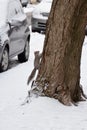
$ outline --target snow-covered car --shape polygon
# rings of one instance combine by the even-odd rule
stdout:
[[[37,32],[35,31],[39,32],[47,30],[46,29],[46,23],[51,9],[52,1],[54,0],[42,0],[35,8],[33,11],[32,16],[32,21],[31,19],[32,23],[31,21],[32,28],[32,32]]]
[[[24,62],[28,60],[29,56],[29,44],[30,36],[30,32],[27,22],[26,16],[23,11],[21,4],[19,0],[0,0],[0,10],[1,8],[0,15],[0,72],[6,71],[8,69],[9,63],[9,59],[17,55],[20,62]]]

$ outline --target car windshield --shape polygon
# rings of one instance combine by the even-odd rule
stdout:
[[[0,28],[4,25],[6,20],[7,10],[8,0],[0,0],[0,11],[1,9],[0,14]]]
[[[0,0],[0,11],[1,9],[0,14],[0,28],[4,25],[5,25],[6,18],[7,14],[7,10],[8,2],[10,0]]]

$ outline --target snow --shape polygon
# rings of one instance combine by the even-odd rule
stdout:
[[[42,1],[37,5],[33,11],[32,15],[34,19],[35,17],[36,19],[39,18],[37,19],[47,20],[48,18],[48,17],[43,15],[43,13],[48,13],[49,14],[51,8],[52,2],[52,0],[50,1]]]
[[[7,10],[7,6],[8,0],[2,1],[4,0],[0,0],[0,11],[1,9],[0,14],[0,29],[5,23]]]
[[[41,53],[42,51],[45,35],[36,33],[31,33],[30,48],[30,57],[28,62],[21,64],[18,63],[17,58],[12,59],[10,62],[10,66],[9,70],[5,72],[0,74],[0,130],[74,130],[72,129],[79,130],[86,130],[87,128],[87,114],[86,116],[87,110],[87,101],[83,102],[78,103],[78,107],[74,106],[68,107],[63,105],[57,101],[57,100],[45,97],[39,97],[34,99],[28,104],[22,105],[27,95],[27,92],[30,88],[30,86],[27,86],[27,79],[33,67],[34,51],[39,50]],[[85,38],[82,54],[81,75],[81,81],[84,87],[85,92],[87,93],[86,83],[87,79],[86,74],[87,76],[87,68],[86,66],[87,62],[86,58],[87,48],[87,38]]]
[[[9,70],[3,73],[0,73],[0,130],[87,130],[87,114],[86,116],[87,110],[87,101],[83,102],[79,102],[78,106],[77,107],[72,105],[73,106],[68,107],[63,105],[57,100],[51,98],[45,97],[43,97],[33,98],[30,103],[23,105],[22,104],[26,98],[27,97],[27,93],[30,88],[31,83],[28,87],[27,84],[27,79],[33,68],[34,52],[35,51],[40,50],[38,51],[42,52],[45,35],[37,33],[31,33],[30,46],[30,57],[28,62],[22,64],[18,63],[17,57],[16,57],[10,61],[10,63]],[[86,59],[87,51],[87,37],[85,37],[84,43],[82,51],[81,66],[81,83],[83,86],[85,92],[87,95],[87,83],[86,85],[87,79],[87,57]]]
[[[29,13],[33,12],[34,9],[36,5],[34,5],[28,4],[26,8],[25,7],[23,8],[25,13]]]

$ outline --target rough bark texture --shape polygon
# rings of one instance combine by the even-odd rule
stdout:
[[[87,0],[54,0],[52,6],[51,12],[47,23],[47,27],[45,41],[43,51],[43,55],[39,72],[36,80],[39,86],[43,88],[46,96],[57,98],[59,101],[66,105],[70,105],[71,102],[76,102],[81,100],[82,96],[82,89],[80,86],[80,65],[82,46],[85,35],[85,28],[87,21]]]

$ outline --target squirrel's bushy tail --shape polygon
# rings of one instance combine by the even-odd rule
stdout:
[[[36,68],[34,68],[31,73],[28,79],[27,84],[27,86],[34,77],[36,72]]]

